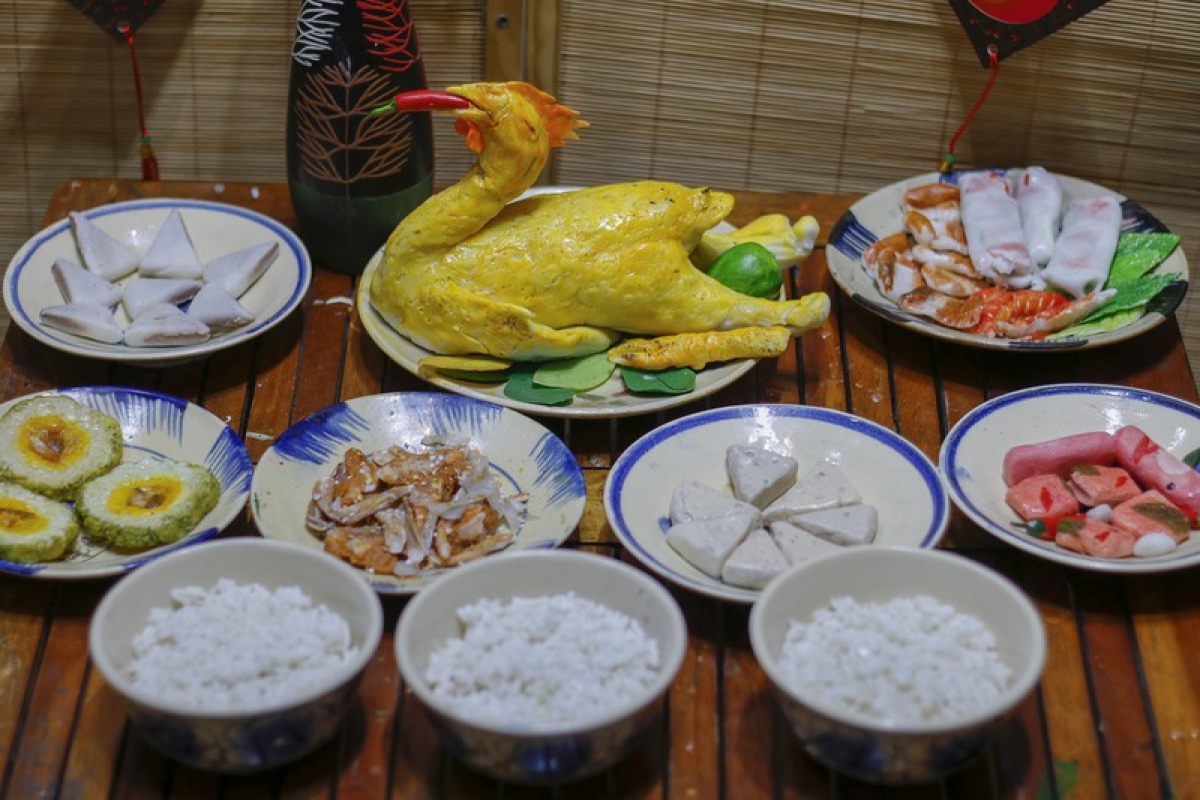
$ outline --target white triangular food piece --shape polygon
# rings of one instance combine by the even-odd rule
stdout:
[[[203,284],[197,280],[158,278],[149,278],[137,276],[125,284],[123,288],[122,304],[131,319],[136,319],[147,308],[162,303],[180,304],[189,300],[199,291]]]
[[[724,561],[758,523],[758,513],[735,512],[719,518],[686,522],[671,526],[666,533],[666,542],[692,565],[714,578],[719,578]]]
[[[138,267],[141,257],[139,253],[113,237],[94,224],[85,216],[77,212],[70,212],[70,218],[76,242],[85,266],[101,278],[110,281],[117,281],[134,272]]]
[[[750,532],[747,536],[730,555],[723,565],[721,577],[727,583],[745,588],[758,589],[765,587],[770,580],[783,572],[789,567],[789,563],[766,529],[760,528]]]
[[[874,540],[878,525],[878,515],[874,506],[863,504],[853,505],[811,512],[794,516],[788,521],[812,533],[836,544],[852,546],[868,544]]]
[[[190,301],[187,313],[200,320],[213,329],[229,329],[243,326],[255,320],[254,314],[241,305],[224,287],[218,284],[205,284]]]
[[[769,521],[788,518],[801,513],[861,503],[863,498],[840,469],[828,462],[819,462],[800,477],[793,486],[764,509],[764,518]]]
[[[240,298],[265,272],[278,255],[279,247],[277,241],[253,245],[209,261],[203,267],[203,280],[210,284],[221,284],[234,298]]]
[[[180,346],[201,343],[211,338],[211,331],[203,322],[177,309],[178,314],[149,314],[133,321],[125,330],[125,343],[131,347],[159,347]]]
[[[203,267],[188,233],[181,214],[177,209],[172,209],[157,234],[150,247],[141,259],[138,269],[139,274],[146,277],[200,280],[203,273]]]
[[[769,524],[769,530],[776,544],[783,553],[789,564],[794,565],[826,553],[843,550],[842,546],[817,536],[787,521],[779,520]]]
[[[797,462],[793,458],[775,453],[760,447],[744,445],[731,445],[726,452],[726,465],[734,496],[761,509],[777,498],[794,483],[798,467]]]
[[[44,325],[65,332],[108,344],[119,344],[124,336],[121,326],[117,323],[111,310],[101,305],[86,303],[68,303],[43,308],[39,314],[40,320]]]
[[[74,262],[64,258],[58,258],[51,264],[51,273],[65,302],[96,305],[110,308],[120,302],[122,294],[121,288]]]
[[[721,517],[737,511],[759,513],[757,508],[734,497],[727,493],[695,480],[686,480],[678,485],[671,497],[669,516],[672,524]]]
[[[141,310],[134,321],[139,321],[169,319],[186,316],[185,312],[178,306],[169,302],[164,302],[151,305]]]

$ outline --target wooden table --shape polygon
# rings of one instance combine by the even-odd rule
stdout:
[[[748,610],[676,590],[690,627],[690,650],[649,744],[606,774],[573,786],[538,790],[495,784],[453,763],[437,744],[431,725],[401,684],[392,657],[391,633],[404,600],[384,598],[387,633],[362,682],[361,701],[337,741],[295,765],[253,777],[221,777],[174,766],[130,732],[124,708],[87,661],[89,615],[111,582],[57,583],[14,577],[0,577],[0,797],[295,797],[688,798],[987,798],[1200,797],[1200,582],[1194,572],[1127,578],[1091,574],[1044,562],[1000,544],[956,513],[944,544],[1013,578],[1036,601],[1050,638],[1043,682],[984,760],[942,784],[885,791],[834,775],[813,762],[793,743],[750,650],[746,632]],[[782,358],[765,363],[719,394],[667,413],[609,421],[542,420],[576,452],[589,484],[588,508],[568,545],[627,559],[606,522],[601,500],[607,469],[627,445],[665,420],[715,405],[752,402],[799,403],[847,410],[898,431],[934,460],[945,433],[963,414],[991,396],[1029,385],[1068,381],[1116,383],[1198,400],[1177,324],[1171,320],[1133,341],[1090,352],[1025,355],[970,349],[934,341],[882,321],[842,297],[829,279],[820,247],[803,266],[793,292],[823,289],[835,300],[830,321]],[[318,269],[303,309],[259,339],[197,362],[158,371],[71,358],[36,343],[13,326],[0,351],[0,400],[56,386],[114,383],[171,393],[203,406],[243,435],[255,461],[292,422],[337,401],[378,392],[431,389],[382,356],[353,315],[354,278]],[[47,225],[74,210],[137,197],[189,196],[241,205],[292,223],[286,187],[277,184],[143,183],[114,180],[76,180],[63,185],[48,205]],[[854,197],[797,193],[772,195],[741,192],[731,222],[742,223],[765,211],[815,215],[827,232]],[[255,535],[246,515],[226,535]]]

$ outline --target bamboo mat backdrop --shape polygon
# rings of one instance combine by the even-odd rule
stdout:
[[[592,124],[581,138],[557,153],[546,181],[574,186],[651,177],[728,188],[865,192],[933,168],[988,78],[954,15],[942,0],[846,1],[794,0],[410,0],[432,87],[477,80],[523,78],[555,92]],[[1200,259],[1200,59],[1200,4],[1190,0],[1113,0],[1070,26],[1004,61],[994,90],[956,149],[960,166],[1039,165],[1099,183],[1134,198],[1182,236],[1189,259]],[[299,2],[248,3],[243,0],[167,0],[137,35],[149,128],[164,179],[283,181],[285,177],[283,137],[292,34]],[[77,176],[139,177],[137,117],[129,55],[65,1],[0,0],[5,147],[0,152],[0,251],[5,263],[38,227],[52,190],[63,181]],[[471,161],[446,116],[436,119],[438,181],[454,181]],[[1192,291],[1179,314],[1195,367],[1200,367],[1200,297]]]

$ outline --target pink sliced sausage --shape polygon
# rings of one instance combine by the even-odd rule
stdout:
[[[1086,516],[1078,518],[1059,521],[1056,533],[1056,542],[1075,551],[1101,558],[1124,558],[1132,555],[1137,536],[1133,533]]]
[[[1183,512],[1174,505],[1159,491],[1150,489],[1126,501],[1115,508],[1112,515],[1112,525],[1127,531],[1139,538],[1150,533],[1165,533],[1180,543],[1187,541],[1190,535],[1190,522]]]
[[[1200,475],[1176,456],[1158,445],[1136,426],[1125,426],[1114,435],[1118,460],[1144,487],[1156,489],[1177,506],[1187,512],[1194,513],[1200,510]]]
[[[1117,462],[1116,440],[1106,432],[1089,432],[1062,437],[1039,443],[1018,446],[1010,449],[1003,458],[1002,473],[1006,486],[1012,486],[1029,477],[1040,474],[1056,474],[1065,477],[1072,466],[1083,464],[1109,466]]]
[[[1069,490],[1064,480],[1060,476],[1049,474],[1042,474],[1029,477],[1007,489],[1005,496],[1007,504],[1025,520],[1047,517],[1061,517],[1079,513],[1080,505],[1077,499]]]

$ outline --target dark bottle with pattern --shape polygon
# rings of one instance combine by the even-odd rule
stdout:
[[[289,87],[286,142],[288,181],[299,233],[316,264],[343,273],[360,274],[402,218],[431,195],[433,182],[433,136],[429,112],[372,114],[400,91],[426,88],[424,68],[408,0],[303,0],[297,17]]]

